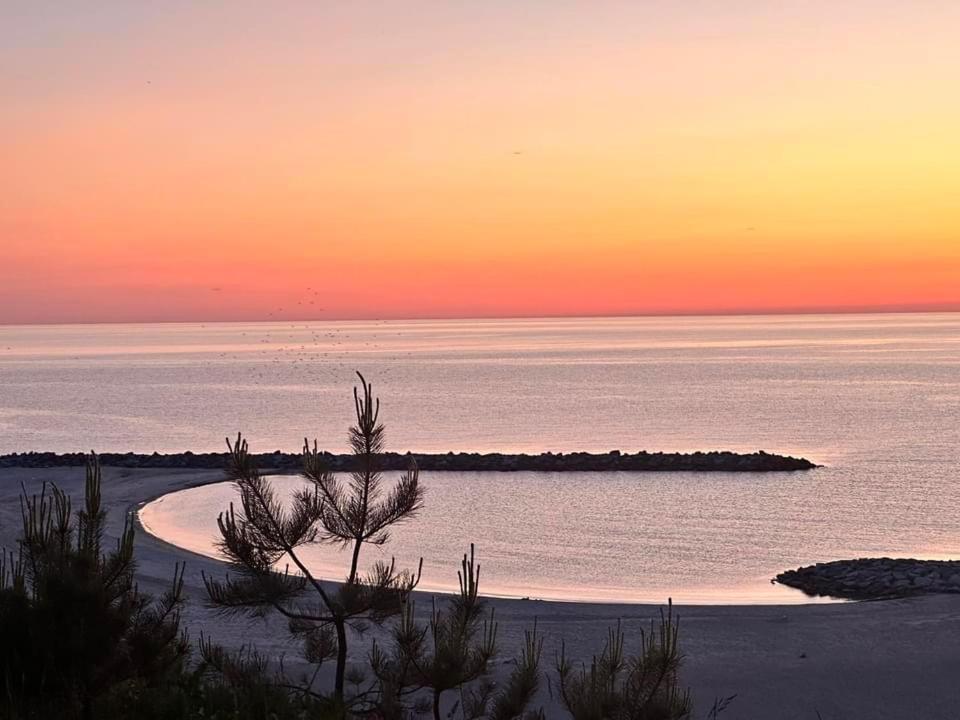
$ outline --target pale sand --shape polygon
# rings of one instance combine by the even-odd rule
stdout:
[[[818,710],[823,720],[943,719],[960,717],[960,596],[931,596],[923,598],[829,605],[771,606],[681,606],[681,643],[687,658],[683,679],[692,686],[697,711],[694,717],[704,717],[715,697],[736,694],[736,700],[722,717],[727,720],[768,718],[816,720]],[[523,632],[536,619],[547,639],[543,663],[548,675],[557,646],[562,638],[571,654],[582,658],[599,649],[608,626],[621,619],[629,636],[659,613],[656,606],[560,603],[499,599],[490,601],[497,613],[504,659],[512,655]],[[210,559],[184,552],[139,531],[137,547],[140,587],[156,593],[168,583],[175,561],[187,561],[186,586],[190,598],[184,621],[193,639],[202,632],[227,646],[251,644],[272,655],[286,652],[288,662],[295,665],[298,649],[286,643],[283,623],[225,620],[204,607],[200,572],[221,576],[226,566]],[[223,479],[218,472],[106,469],[103,492],[105,502],[110,508],[109,531],[117,532],[125,512],[164,493],[192,485]],[[82,495],[82,468],[0,469],[0,544],[10,547],[20,530],[20,482],[34,492],[43,480],[55,481],[78,501]],[[367,644],[355,643],[351,656],[361,661]],[[429,604],[426,596],[419,601],[421,611]]]

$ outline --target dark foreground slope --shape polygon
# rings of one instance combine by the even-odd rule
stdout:
[[[382,470],[404,470],[413,458],[421,470],[436,471],[671,471],[767,472],[805,470],[818,466],[806,459],[760,452],[744,454],[727,452],[665,453],[640,452],[631,454],[614,451],[603,454],[585,453],[501,454],[456,453],[436,454],[410,453],[385,453],[382,457]],[[225,453],[199,453],[185,452],[169,454],[104,453],[100,455],[103,466],[137,468],[163,468],[216,469],[225,467],[227,457]],[[60,454],[43,452],[30,452],[0,456],[0,467],[46,467],[79,466],[84,464],[84,456],[79,453]],[[261,467],[279,470],[298,469],[301,464],[300,454],[276,452],[254,456]],[[328,466],[332,471],[346,471],[354,468],[354,455],[327,454]]]

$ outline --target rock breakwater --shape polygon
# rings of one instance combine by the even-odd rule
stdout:
[[[431,454],[417,453],[385,453],[380,460],[383,470],[404,470],[413,458],[423,471],[491,471],[504,472],[527,471],[559,472],[566,471],[669,471],[774,472],[808,470],[818,466],[807,459],[759,452],[745,454],[729,452],[660,453],[640,452],[631,454],[612,451],[608,453],[544,453],[540,454],[462,453]],[[104,466],[139,468],[217,469],[226,466],[226,453],[199,453],[185,452],[168,454],[102,453],[99,458]],[[59,454],[44,452],[28,452],[0,456],[0,467],[53,467],[83,465],[85,456],[80,453]],[[301,467],[301,455],[276,451],[254,456],[260,467],[278,470],[295,470]],[[330,471],[350,471],[356,466],[353,455],[325,453]]]
[[[877,558],[833,561],[786,571],[776,576],[775,581],[800,590],[812,596],[825,596],[856,600],[893,598],[936,593],[960,593],[960,561]]]

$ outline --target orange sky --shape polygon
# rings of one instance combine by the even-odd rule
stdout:
[[[352,3],[169,2],[4,4],[0,21],[11,41],[0,44],[0,322],[43,322],[657,313],[866,308],[960,308],[960,4],[943,2],[704,2]]]

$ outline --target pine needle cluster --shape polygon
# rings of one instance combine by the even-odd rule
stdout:
[[[488,677],[490,666],[497,653],[497,626],[492,608],[487,614],[486,604],[479,594],[480,567],[472,544],[469,556],[464,555],[459,573],[459,593],[449,597],[441,609],[435,599],[429,621],[424,625],[416,623],[412,599],[405,602],[401,615],[392,632],[392,642],[386,649],[374,643],[370,656],[370,665],[380,684],[378,715],[386,719],[399,719],[415,714],[432,714],[433,720],[440,720],[443,696],[449,692],[458,697],[447,717],[455,717],[457,711],[464,720],[484,718],[491,720],[531,719],[541,717],[543,713],[526,710],[540,687],[539,666],[543,642],[534,629],[526,634],[525,645],[506,681],[498,688]]]
[[[574,667],[562,645],[556,664],[560,699],[574,720],[682,720],[689,717],[692,709],[689,691],[680,688],[679,671],[683,658],[678,645],[679,623],[669,602],[666,613],[661,611],[659,623],[652,623],[649,632],[641,631],[639,654],[628,657],[624,653],[625,637],[620,624],[608,630],[608,637],[600,655],[593,657],[589,666]]]

